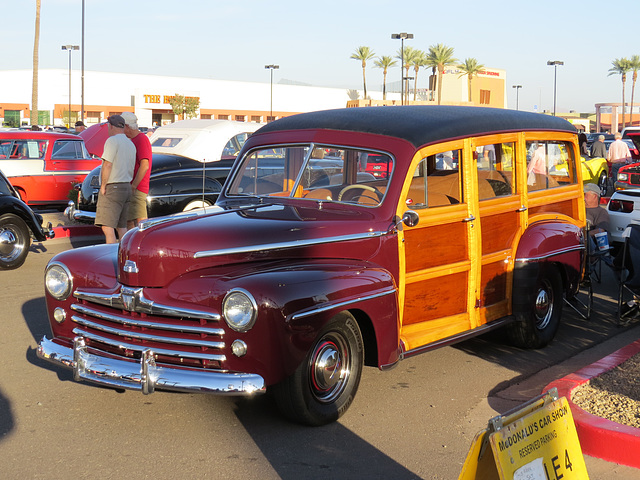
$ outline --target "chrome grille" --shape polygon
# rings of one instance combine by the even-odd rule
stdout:
[[[105,294],[76,290],[73,295],[83,303],[74,303],[71,308],[76,313],[70,317],[77,326],[73,329],[73,333],[90,341],[91,347],[111,353],[128,357],[139,357],[144,350],[151,349],[160,362],[219,368],[226,358],[222,351],[226,345],[223,340],[224,330],[215,326],[220,320],[220,315],[211,311],[181,308],[158,304],[145,298],[141,288],[122,287],[119,293]]]

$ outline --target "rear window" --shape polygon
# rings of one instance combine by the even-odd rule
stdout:
[[[0,142],[0,159],[37,159],[44,158],[47,146],[47,140],[4,140]]]
[[[89,155],[85,148],[83,141],[71,140],[57,140],[54,144],[51,159],[80,159],[89,158]]]
[[[182,141],[182,138],[170,137],[159,137],[152,143],[152,147],[166,147],[170,148],[175,147]]]

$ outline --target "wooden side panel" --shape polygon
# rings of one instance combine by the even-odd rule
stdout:
[[[407,254],[406,263],[406,272],[410,273],[426,269],[433,268],[468,260],[468,252],[466,226],[462,221],[448,224],[409,229],[405,230],[405,241]]]
[[[428,279],[407,284],[406,294],[404,325],[408,325],[437,319],[467,312],[467,292],[468,272],[460,272],[449,275],[443,275]]]
[[[519,213],[513,209],[513,211],[487,216],[481,215],[482,239],[482,251],[484,255],[512,248],[514,240],[519,230]]]
[[[570,217],[574,217],[574,205],[572,200],[565,200],[567,201],[556,202],[545,205],[536,206],[529,209],[529,216],[544,213],[557,213],[569,216]]]

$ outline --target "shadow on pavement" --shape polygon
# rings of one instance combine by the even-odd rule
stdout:
[[[320,427],[309,427],[290,423],[281,417],[272,397],[268,394],[250,400],[240,399],[236,401],[237,410],[236,415],[255,443],[280,477],[285,480],[339,478],[360,479],[383,478],[419,479],[419,477],[361,438],[338,422]]]

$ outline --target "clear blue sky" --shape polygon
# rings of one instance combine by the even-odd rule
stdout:
[[[612,60],[640,53],[637,14],[640,8],[637,0],[620,0],[610,5],[600,1],[570,2],[566,0],[507,1],[489,0],[480,1],[370,0],[305,2],[288,0],[185,0],[181,1],[85,0],[85,70],[184,76],[257,82],[269,82],[266,64],[279,64],[281,69],[274,71],[274,83],[285,80],[338,88],[362,88],[362,72],[359,62],[349,58],[359,45],[369,46],[378,55],[396,56],[401,41],[390,39],[392,33],[409,32],[415,36],[404,44],[423,50],[438,42],[454,48],[457,59],[475,58],[487,67],[507,70],[508,107],[515,108],[515,84],[521,84],[519,103],[522,110],[553,109],[553,67],[545,65],[548,60],[563,60],[565,65],[557,68],[557,111],[594,111],[594,103],[621,102],[621,76],[607,76]],[[40,48],[40,68],[68,68],[68,53],[60,49],[63,44],[81,44],[81,0],[42,0]],[[36,0],[0,0],[3,22],[0,37],[2,48],[2,69],[30,69],[32,65]],[[382,72],[371,64],[367,68],[367,86],[370,91],[382,88]],[[73,69],[80,69],[80,52],[72,52]],[[418,87],[425,88],[428,71],[420,71]],[[0,102],[12,101],[11,94],[0,87]],[[391,82],[401,75],[397,66],[389,72]],[[627,83],[627,102],[631,92],[630,74]]]

